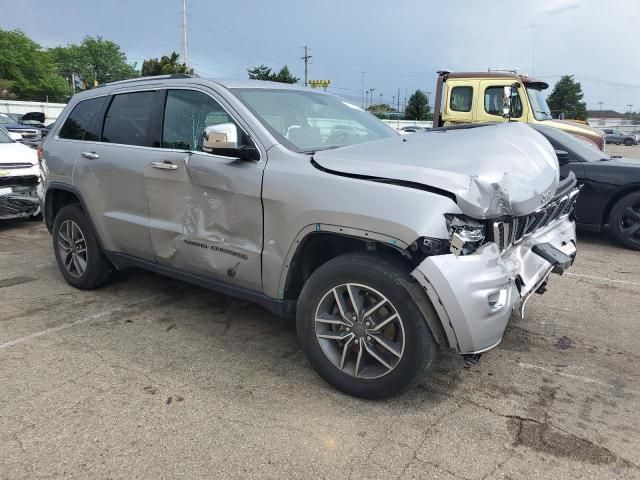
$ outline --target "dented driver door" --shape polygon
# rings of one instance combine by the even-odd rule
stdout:
[[[267,159],[251,161],[209,154],[202,151],[202,131],[206,126],[233,121],[231,117],[213,97],[202,91],[177,89],[167,91],[165,103],[161,145],[157,150],[157,158],[149,164],[145,176],[145,187],[149,204],[150,221],[149,226],[150,238],[156,261],[160,264],[180,271],[227,282],[255,290],[261,290],[261,260],[263,221],[262,205],[260,195],[263,169]],[[247,134],[244,141],[251,141]]]

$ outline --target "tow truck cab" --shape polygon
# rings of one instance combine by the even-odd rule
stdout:
[[[475,123],[515,121],[548,125],[579,137],[591,143],[599,149],[604,151],[604,134],[577,121],[559,120],[553,119],[543,92],[549,86],[546,82],[524,75],[512,72],[461,72],[439,71],[434,106],[434,127],[463,123]]]

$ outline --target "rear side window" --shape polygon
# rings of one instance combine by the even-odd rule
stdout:
[[[472,106],[473,88],[469,86],[460,86],[452,88],[450,99],[450,109],[454,111],[463,112],[470,112]]]
[[[102,136],[102,141],[112,143],[143,146],[151,146],[149,130],[153,102],[155,95],[154,91],[121,94],[115,95],[108,110],[105,118]]]
[[[97,119],[104,104],[106,97],[98,97],[79,102],[73,109],[71,113],[67,118],[59,133],[60,138],[91,141],[99,140],[99,133],[97,130],[98,124]]]

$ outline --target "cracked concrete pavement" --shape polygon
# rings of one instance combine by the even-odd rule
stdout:
[[[417,388],[391,400],[370,402],[344,396],[327,386],[310,368],[297,346],[293,322],[277,318],[252,304],[138,270],[126,271],[115,284],[92,292],[76,291],[64,283],[55,266],[48,233],[42,224],[16,221],[0,223],[0,479],[67,478],[388,478],[487,479],[640,478],[640,256],[611,243],[604,235],[580,233],[579,257],[570,275],[553,276],[547,293],[530,301],[525,322],[513,319],[500,346],[483,356],[480,366],[465,369],[460,357],[446,352]]]

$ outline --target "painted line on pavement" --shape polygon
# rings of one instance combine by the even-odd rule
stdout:
[[[584,278],[602,281],[609,282],[613,282],[627,284],[631,285],[640,286],[640,283],[622,280],[612,279],[607,278],[581,274],[572,273],[570,272],[566,272],[565,275]]]
[[[24,342],[52,333],[82,324],[107,318],[112,314],[120,311],[158,298],[158,296],[154,295],[137,301],[95,314],[70,322],[54,327],[50,328],[31,334],[0,344],[0,350],[11,347]]]

